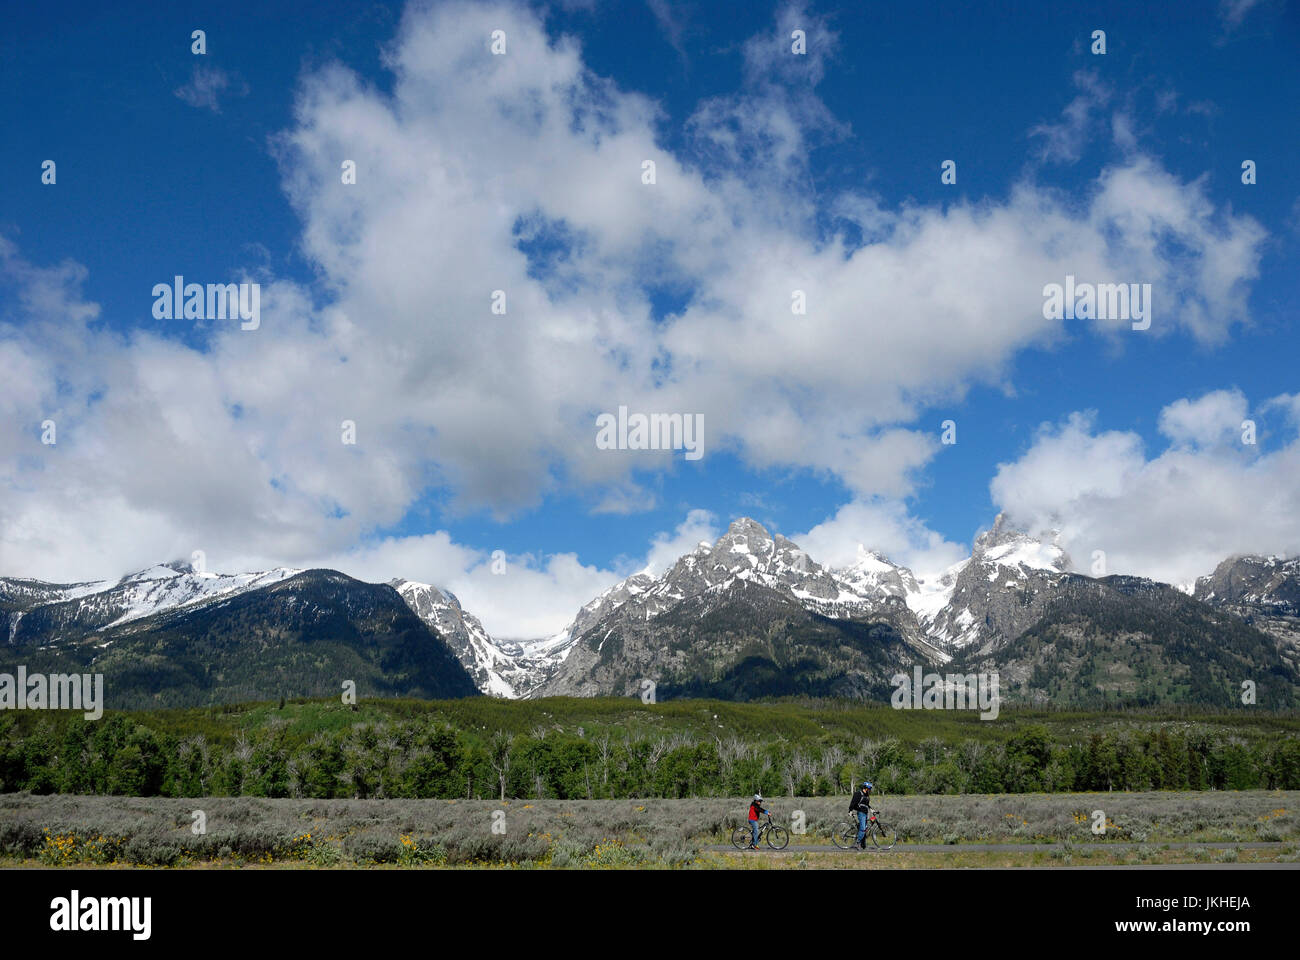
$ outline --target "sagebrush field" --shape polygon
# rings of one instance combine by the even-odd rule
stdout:
[[[854,855],[835,852],[828,839],[831,826],[845,816],[845,801],[822,797],[778,797],[769,802],[777,819],[789,825],[802,819],[807,832],[794,835],[790,853],[741,854],[715,850],[744,819],[745,799],[472,801],[460,800],[341,800],[222,798],[183,799],[12,794],[0,796],[0,853],[9,865],[308,866],[476,866],[537,868],[632,867],[671,868],[770,863],[838,865]],[[905,840],[894,851],[857,857],[855,866],[917,866],[1046,861],[1052,864],[1096,857],[1095,862],[1160,862],[1237,858],[1238,850],[1160,850],[1161,843],[1283,842],[1267,859],[1294,859],[1300,838],[1300,793],[1279,791],[879,797],[878,805]],[[994,855],[962,847],[982,843],[1020,843],[1024,850]],[[912,853],[915,844],[951,844],[951,851]],[[1106,833],[1092,833],[1096,810],[1104,811]],[[1152,845],[1143,853],[1126,846],[1135,841]],[[1044,844],[1067,843],[1049,855]]]

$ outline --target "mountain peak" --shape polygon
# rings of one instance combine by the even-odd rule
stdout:
[[[1234,555],[1220,562],[1211,574],[1197,579],[1191,595],[1211,603],[1249,603],[1269,607],[1281,606],[1289,610],[1300,611],[1300,559],[1257,555]]]
[[[190,562],[178,559],[167,562],[156,563],[147,567],[124,576],[117,582],[121,584],[136,583],[173,577],[180,575],[194,574],[196,572]]]
[[[1014,524],[1005,512],[998,512],[991,527],[977,536],[974,542],[974,550],[978,552],[1018,540],[1028,538],[1027,532]]]
[[[893,563],[877,551],[866,548],[863,544],[859,543],[857,547],[857,556],[851,567],[855,569],[883,572],[890,570],[897,569],[897,565]]]
[[[740,517],[733,521],[729,526],[724,538],[734,537],[772,539],[771,535],[768,530],[756,521],[748,517]]]
[[[1064,572],[1070,570],[1071,562],[1069,556],[1058,543],[1059,531],[1054,529],[1044,529],[1033,535],[1018,526],[1004,513],[999,513],[995,519],[993,526],[975,539],[972,554],[972,559],[1009,566]]]
[[[429,596],[433,602],[445,604],[457,611],[461,611],[462,607],[457,597],[450,591],[429,583],[414,581],[401,577],[387,581],[389,585],[410,602],[421,594]]]

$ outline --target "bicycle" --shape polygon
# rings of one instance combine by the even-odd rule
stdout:
[[[775,850],[785,849],[789,842],[789,830],[773,822],[769,812],[759,831],[759,841],[765,841],[769,847]],[[737,849],[744,850],[749,849],[752,838],[752,831],[747,822],[744,826],[737,827],[733,832],[731,839],[732,843]]]
[[[868,815],[867,829],[863,840],[869,840],[874,848],[880,850],[891,850],[897,842],[897,831],[879,819],[877,811],[873,810]],[[850,849],[856,845],[859,827],[856,819],[838,822],[832,832],[832,842],[841,849]]]

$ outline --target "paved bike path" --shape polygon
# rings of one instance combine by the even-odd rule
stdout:
[[[1288,845],[1284,842],[1145,842],[1104,841],[1093,843],[1070,843],[1071,852],[1096,849],[1123,850],[1131,849],[1148,850],[1171,849],[1182,850],[1195,848],[1216,849],[1277,849]],[[865,853],[908,852],[979,852],[1004,853],[1066,850],[1066,843],[1051,843],[933,844],[898,843],[891,852],[868,849]],[[790,845],[778,852],[765,847],[757,851],[742,851],[729,844],[715,844],[704,848],[709,850],[757,853],[792,852],[853,853],[852,849],[842,850],[828,842],[817,845]]]

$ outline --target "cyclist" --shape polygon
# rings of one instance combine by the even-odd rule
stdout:
[[[763,806],[763,799],[760,792],[753,795],[748,814],[748,819],[751,830],[751,843],[748,849],[756,850],[759,836],[760,825],[759,823],[760,817],[769,813]]]
[[[870,794],[874,784],[869,780],[864,780],[855,790],[852,796],[850,804],[850,814],[856,814],[859,826],[855,846],[859,849],[865,849],[867,825],[870,811]]]

